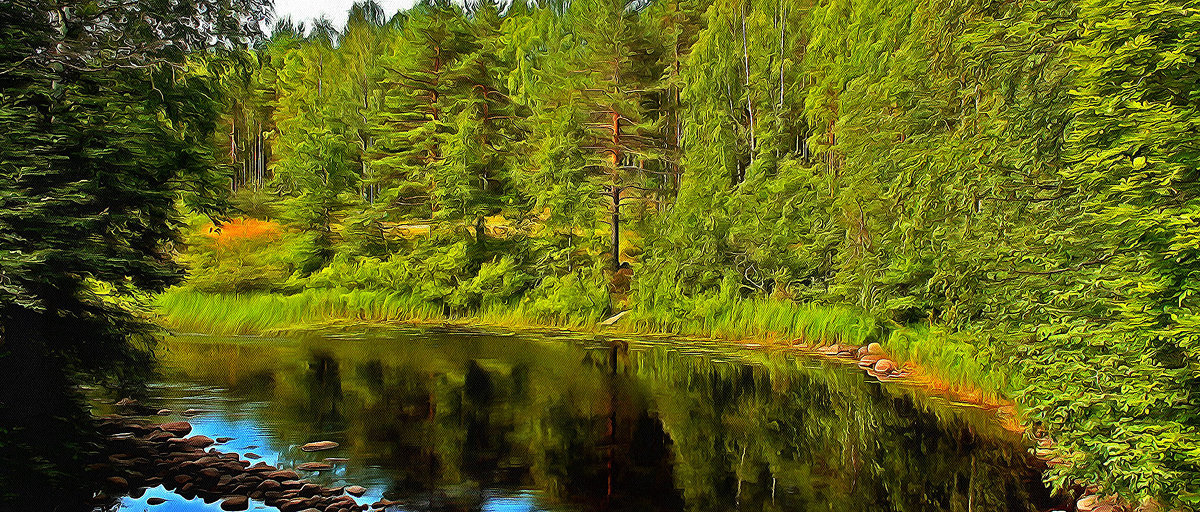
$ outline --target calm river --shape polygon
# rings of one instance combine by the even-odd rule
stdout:
[[[699,342],[618,341],[529,335],[509,336],[417,330],[283,339],[180,336],[164,340],[162,377],[151,386],[147,402],[176,411],[203,410],[193,417],[165,416],[153,421],[191,420],[195,434],[232,438],[217,449],[255,455],[265,462],[288,467],[332,457],[333,470],[304,474],[309,480],[328,485],[360,485],[369,489],[360,502],[397,501],[390,510],[487,511],[582,510],[674,511],[777,510],[802,511],[1047,510],[1046,493],[1019,437],[1004,431],[988,412],[952,406],[892,384],[882,385],[854,368],[774,353],[722,348]],[[184,499],[160,487],[123,500],[121,510],[159,512],[217,510],[219,505]],[[341,443],[334,451],[301,452],[302,443],[324,440]],[[147,505],[151,497],[169,498],[165,504]]]

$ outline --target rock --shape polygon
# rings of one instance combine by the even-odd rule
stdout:
[[[220,444],[227,443],[235,439],[236,438],[228,437],[219,437],[215,439],[216,443],[222,443]]]
[[[311,483],[307,483],[302,486],[300,490],[300,495],[305,496],[312,496],[316,494],[321,490],[321,486],[317,484]]]
[[[887,374],[892,372],[896,370],[897,368],[894,362],[888,359],[878,359],[873,366],[873,370],[881,374]]]
[[[129,485],[128,481],[124,478],[117,476],[113,476],[106,479],[106,482],[112,487],[121,490],[127,489]]]
[[[164,431],[174,434],[178,437],[185,436],[192,431],[192,426],[189,422],[183,421],[173,422],[161,424],[158,428]]]
[[[192,477],[189,475],[184,474],[180,474],[173,477],[173,481],[181,485],[185,484],[191,481]]]
[[[193,409],[189,408],[182,413],[185,416],[194,416],[202,414],[209,411],[198,409]]]
[[[838,344],[833,344],[828,346],[827,346],[820,349],[820,353],[831,356],[837,355],[840,352],[841,348]]]
[[[212,445],[215,442],[210,438],[203,435],[196,435],[186,439],[186,444],[191,447],[202,448]]]
[[[343,457],[327,457],[323,460],[327,462],[334,463],[346,462],[350,459]]]
[[[298,474],[293,471],[287,470],[276,470],[278,471],[273,471],[266,474],[265,477],[271,479],[279,481],[290,480],[295,480],[299,478]]]
[[[303,445],[301,449],[307,452],[312,452],[332,449],[338,447],[339,443],[328,441],[320,441],[316,442],[313,442]]]
[[[161,504],[166,502],[167,500],[163,498],[159,497],[151,497],[146,500],[147,504],[152,506]]]
[[[859,360],[858,365],[862,368],[869,369],[873,368],[874,364],[878,361],[884,357],[872,354],[868,354],[863,356]]]
[[[855,358],[860,360],[865,356],[867,355],[868,346],[863,346],[859,347],[857,351],[856,350]]]
[[[269,479],[265,480],[258,485],[258,489],[264,491],[264,492],[269,491],[276,490],[281,488],[281,483],[275,480]]]
[[[602,321],[599,325],[604,326],[610,326],[615,324],[624,316],[630,311],[626,310],[618,313]]]
[[[229,511],[239,511],[248,509],[249,500],[246,496],[229,496],[224,498],[220,506],[222,510]]]
[[[221,471],[215,468],[209,467],[199,471],[200,475],[209,478],[217,478],[221,476]]]
[[[243,455],[248,459],[259,459],[262,457],[261,456],[252,452],[248,452]]]
[[[300,470],[309,471],[320,471],[332,469],[332,465],[328,463],[322,462],[307,462],[299,465],[296,468]]]
[[[880,344],[876,342],[872,342],[867,345],[867,349],[866,354],[873,355],[884,355],[883,350]]]
[[[154,414],[161,416],[163,416],[170,415],[173,411],[169,409],[160,409]]]
[[[361,486],[354,485],[354,486],[345,487],[345,491],[349,494],[356,497],[361,496],[368,490]]]
[[[134,406],[139,404],[138,400],[126,397],[115,402],[115,406]]]

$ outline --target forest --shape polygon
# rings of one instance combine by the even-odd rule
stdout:
[[[1047,479],[1060,488],[1092,484],[1133,504],[1200,505],[1200,240],[1200,2],[1192,0],[665,0],[423,1],[391,14],[369,0],[353,5],[346,26],[281,18],[263,31],[245,20],[265,18],[264,6],[248,0],[208,0],[187,5],[17,0],[0,5],[0,286],[5,371],[37,372],[17,363],[42,350],[77,381],[127,380],[112,368],[150,363],[148,316],[176,329],[202,324],[244,335],[326,320],[443,320],[585,329],[624,310],[619,330],[810,344],[874,342],[949,382],[1015,401],[1026,425],[1046,430],[1056,443]],[[181,15],[214,20],[172,31]]]

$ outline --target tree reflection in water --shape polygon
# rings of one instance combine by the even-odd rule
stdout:
[[[295,446],[323,438],[343,443],[336,456],[349,458],[344,470],[317,476],[316,480],[384,483],[384,495],[422,509],[477,510],[500,497],[545,508],[625,510],[1035,510],[1049,500],[1017,439],[982,411],[956,409],[893,386],[881,386],[855,371],[776,354],[720,350],[697,343],[667,344],[614,340],[556,340],[425,331],[377,333],[354,339],[253,340],[185,337],[166,340],[166,400],[193,400],[184,384],[209,386],[228,400],[218,417],[248,417],[266,433],[284,465],[331,456],[301,452]]]

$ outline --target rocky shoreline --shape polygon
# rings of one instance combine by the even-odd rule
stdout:
[[[232,511],[246,510],[251,506],[250,499],[260,501],[283,512],[349,512],[384,508],[394,503],[383,500],[371,504],[359,503],[356,497],[365,493],[366,489],[358,486],[327,487],[305,480],[294,470],[280,468],[261,462],[253,463],[232,452],[225,453],[210,447],[216,442],[204,435],[187,436],[193,428],[188,422],[180,421],[157,425],[120,416],[98,418],[97,425],[107,437],[108,462],[93,464],[87,469],[107,476],[103,478],[107,490],[115,495],[128,494],[140,496],[144,489],[161,485],[188,500],[200,498],[209,503],[220,501],[221,510]],[[109,503],[113,498],[101,493],[94,499],[98,503]],[[161,498],[152,498],[146,502],[150,505],[162,504]]]

